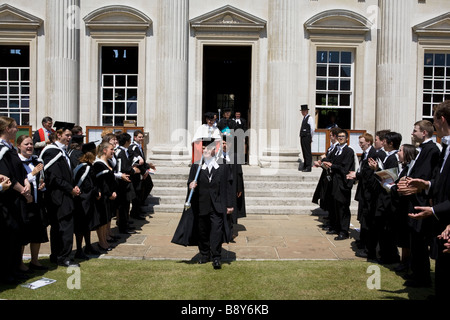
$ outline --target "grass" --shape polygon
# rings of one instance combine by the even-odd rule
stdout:
[[[403,286],[404,279],[385,266],[379,266],[381,289],[368,290],[367,281],[374,273],[368,273],[368,269],[372,264],[362,261],[345,260],[333,261],[239,261],[225,262],[221,270],[214,270],[210,264],[199,265],[189,261],[162,261],[93,259],[81,263],[80,274],[81,289],[69,289],[67,283],[72,283],[73,273],[67,273],[68,269],[60,267],[54,268],[47,260],[43,259],[44,264],[52,267],[48,271],[34,274],[27,283],[44,277],[57,280],[55,283],[33,290],[19,286],[0,286],[0,299],[15,300],[102,300],[106,301],[157,300],[218,300],[266,300],[287,301],[302,300],[306,301],[323,300],[423,300],[433,293],[433,289],[416,289]]]

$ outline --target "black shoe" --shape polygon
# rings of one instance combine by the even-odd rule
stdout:
[[[91,246],[86,246],[84,250],[85,253],[87,254],[96,255],[100,255],[101,253],[97,250],[95,249]]]
[[[217,269],[221,269],[221,263],[220,259],[215,258],[213,261],[212,266],[213,264],[213,268],[217,270]]]
[[[89,257],[87,256],[83,250],[77,250],[74,257],[78,259],[85,260],[89,260]]]
[[[363,258],[368,258],[368,253],[365,251],[357,251],[355,254],[355,256]]]
[[[40,271],[48,270],[49,268],[45,266],[40,265],[42,266],[40,266],[33,264],[30,262],[29,264],[29,268],[33,270]]]
[[[66,261],[58,262],[58,266],[67,267],[79,267],[81,266],[77,263],[73,262],[69,260],[64,260]]]
[[[336,241],[345,240],[349,238],[348,236],[343,234],[339,234],[338,236],[333,239]]]
[[[337,231],[333,229],[329,229],[326,233],[327,234],[338,234],[338,232]]]
[[[211,261],[211,257],[206,255],[202,255],[199,260],[198,263],[200,264],[204,264]]]
[[[125,229],[127,230],[120,230],[119,233],[124,234],[134,234],[138,233],[134,230],[130,229]]]
[[[303,172],[310,172],[313,170],[310,168],[306,168],[301,171]]]

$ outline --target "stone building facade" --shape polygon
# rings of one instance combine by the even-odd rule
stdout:
[[[19,123],[38,129],[42,118],[49,115],[56,120],[74,122],[83,126],[120,126],[124,120],[133,120],[148,133],[147,151],[152,159],[168,164],[186,164],[191,160],[191,138],[202,121],[202,113],[231,107],[249,121],[249,164],[262,166],[298,162],[300,149],[298,134],[301,121],[300,104],[308,104],[319,128],[326,129],[333,114],[341,127],[352,130],[366,130],[372,133],[381,129],[391,129],[400,132],[408,142],[414,121],[432,118],[432,105],[450,98],[450,1],[442,0],[140,0],[113,2],[108,0],[12,0],[0,2],[0,114],[15,117]],[[314,147],[318,153],[322,150],[323,137],[318,135]]]

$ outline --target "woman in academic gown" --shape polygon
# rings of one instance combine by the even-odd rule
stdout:
[[[77,258],[84,259],[88,259],[87,254],[97,254],[100,253],[91,246],[91,231],[97,230],[100,225],[100,221],[96,206],[96,202],[100,199],[101,195],[95,183],[95,175],[93,167],[93,164],[96,158],[95,153],[96,147],[94,143],[89,143],[82,146],[83,155],[79,159],[79,164],[74,170],[75,183],[79,186],[81,192],[80,196],[75,199],[75,208],[74,227],[76,239],[77,249],[75,256]],[[83,238],[85,241],[85,250],[82,249],[82,244]]]
[[[107,227],[111,217],[115,214],[116,210],[114,202],[117,197],[117,192],[118,186],[113,168],[109,165],[109,160],[114,157],[114,146],[107,142],[102,142],[97,148],[97,158],[93,165],[95,176],[95,182],[101,194],[101,198],[97,202],[97,208],[100,220],[100,227],[96,230],[99,238],[99,249],[104,252],[112,250],[107,241],[108,233]]]
[[[43,164],[34,153],[33,141],[31,137],[22,134],[17,140],[17,147],[19,151],[19,157],[27,173],[27,178],[30,183],[31,191],[33,198],[33,202],[24,204],[22,214],[26,238],[30,245],[31,259],[29,267],[35,270],[46,270],[47,268],[41,265],[38,259],[41,244],[49,241],[47,233],[48,219],[45,207],[44,198],[44,192],[45,186],[44,179]],[[22,269],[25,269],[24,264]]]
[[[0,206],[1,210],[0,225],[0,253],[2,257],[2,263],[0,263],[0,281],[7,283],[13,283],[27,278],[19,271],[22,264],[22,247],[26,242],[23,231],[23,222],[21,213],[22,203],[31,203],[33,200],[30,190],[30,186],[26,178],[26,172],[23,166],[15,148],[11,145],[11,141],[15,141],[15,136],[18,130],[16,120],[6,117],[0,117],[0,175],[10,178],[11,184],[10,188],[0,193]]]

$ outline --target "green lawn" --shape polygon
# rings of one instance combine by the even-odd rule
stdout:
[[[60,267],[36,274],[28,282],[44,277],[57,280],[53,284],[34,290],[19,286],[0,286],[0,299],[17,300],[169,300],[292,300],[423,300],[434,293],[434,289],[414,289],[403,286],[403,279],[387,266],[375,265],[362,261],[235,261],[224,263],[221,270],[214,270],[210,263],[202,265],[187,261],[136,261],[124,260],[92,259],[81,263],[78,281],[73,280],[77,273],[67,273],[68,269]],[[368,289],[367,281],[376,274],[367,271],[370,266],[380,267],[380,289]],[[80,284],[81,288],[69,289],[70,285]],[[43,259],[44,264],[51,266],[47,260]],[[370,280],[371,285],[376,282]]]

